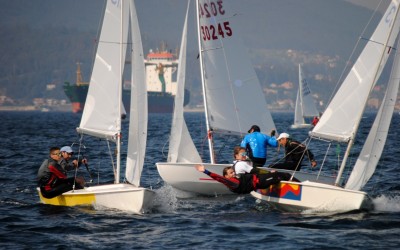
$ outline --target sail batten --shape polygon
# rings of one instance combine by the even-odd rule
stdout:
[[[330,134],[324,133],[320,133],[312,131],[309,132],[310,137],[318,138],[319,139],[323,139],[331,141],[342,142],[349,142],[352,138],[352,137],[345,135]]]
[[[88,135],[102,139],[105,139],[110,140],[115,142],[116,141],[116,137],[118,133],[118,131],[108,131],[91,129],[79,128],[77,128],[77,132],[81,134],[85,134]]]

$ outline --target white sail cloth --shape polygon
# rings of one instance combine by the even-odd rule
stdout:
[[[318,123],[310,134],[313,136],[345,142],[354,137],[369,95],[378,79],[394,45],[397,36],[399,32],[399,27],[400,23],[397,17],[398,1],[392,1],[391,5],[386,11],[376,29],[338,91],[326,109]]]

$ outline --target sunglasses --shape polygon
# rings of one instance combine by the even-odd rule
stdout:
[[[241,152],[241,156],[247,156],[247,152],[243,152],[242,154]]]

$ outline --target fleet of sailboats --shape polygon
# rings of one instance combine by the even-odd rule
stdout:
[[[285,211],[346,211],[360,209],[371,205],[369,195],[361,190],[374,173],[385,144],[398,92],[400,75],[400,56],[396,49],[400,44],[395,42],[400,30],[399,0],[392,0],[376,29],[318,123],[309,134],[311,140],[321,140],[328,143],[328,149],[333,143],[346,144],[346,149],[336,178],[326,178],[319,174],[290,171],[300,182],[283,181],[279,184],[250,193],[253,197]],[[183,112],[186,66],[187,28],[190,3],[188,3],[182,36],[177,77],[178,81],[171,130],[167,162],[156,162],[157,169],[164,182],[186,195],[209,195],[232,194],[224,185],[197,171],[194,166],[201,164],[212,172],[221,173],[223,168],[233,164],[217,164],[215,157],[213,135],[218,134],[243,136],[253,124],[259,125],[265,134],[276,127],[269,111],[259,82],[241,40],[235,24],[239,21],[239,16],[231,9],[228,1],[218,1],[218,9],[207,0],[196,0],[196,12],[200,66],[209,151],[209,159],[202,159],[187,127]],[[81,205],[99,206],[138,213],[143,213],[151,207],[155,192],[140,185],[146,149],[148,116],[144,61],[142,44],[134,0],[124,1],[107,0],[105,13],[87,98],[78,131],[82,135],[91,136],[115,143],[116,152],[113,184],[94,185],[83,189],[70,191],[51,199],[46,199],[39,193],[41,201],[46,204],[70,206]],[[386,93],[360,154],[347,179],[343,177],[344,170],[349,167],[348,160],[369,95],[379,78],[388,60],[393,54],[394,60]],[[121,118],[124,113],[122,102],[122,78],[128,40],[131,33],[132,47],[131,104],[129,118],[129,133],[124,183],[120,183],[121,157]],[[297,96],[294,128],[308,127],[304,120],[305,116],[319,116],[299,64],[299,88]],[[131,29],[129,33],[129,19]]]
[[[116,159],[110,153],[112,166],[109,170],[114,172],[114,184],[93,185],[82,189],[70,191],[51,199],[47,199],[39,194],[42,202],[46,204],[69,206],[84,205],[117,209],[137,213],[143,213],[150,209],[155,195],[155,191],[140,186],[140,180],[144,162],[147,136],[147,92],[145,78],[145,70],[141,38],[134,1],[119,1],[107,0],[101,32],[87,97],[80,124],[77,130],[80,134],[91,136],[115,143]],[[121,158],[121,117],[124,111],[122,104],[122,78],[127,50],[129,19],[131,19],[132,49],[132,69],[131,104],[129,118],[129,133],[125,177],[125,182],[121,183],[120,171],[122,163]],[[117,166],[113,169],[115,160]]]

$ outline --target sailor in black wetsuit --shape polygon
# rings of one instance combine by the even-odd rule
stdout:
[[[212,178],[228,187],[232,192],[239,194],[248,194],[252,191],[259,189],[263,189],[267,188],[271,185],[278,184],[281,180],[290,181],[291,175],[286,173],[274,172],[263,174],[242,174],[237,178],[235,174],[232,167],[228,167],[224,168],[223,172],[223,176],[211,172],[205,169],[205,167],[201,165],[197,165],[196,168],[199,171],[204,173],[208,175]],[[298,181],[294,177],[292,181]]]
[[[38,171],[38,185],[40,189],[42,196],[49,199],[55,197],[73,189],[82,189],[84,184],[84,179],[78,181],[77,179],[82,177],[72,177],[68,178],[64,169],[57,163],[61,160],[61,155],[60,148],[56,147],[52,147],[50,150],[50,157],[44,161]]]
[[[311,163],[312,168],[316,167],[317,163],[314,158],[313,153],[303,144],[290,138],[290,135],[286,133],[281,133],[277,139],[280,145],[285,147],[285,153],[284,162],[280,162],[273,164],[269,165],[270,168],[283,169],[291,170],[300,171],[304,157],[307,156]]]

